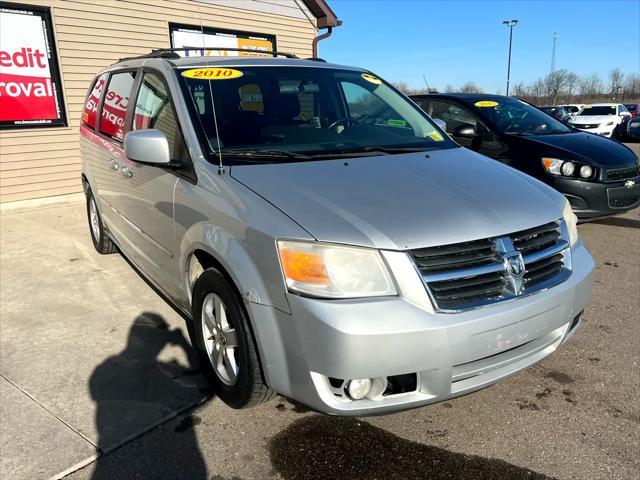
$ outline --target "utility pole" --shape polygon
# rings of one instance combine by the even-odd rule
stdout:
[[[551,61],[550,71],[551,75],[555,70],[556,52],[556,40],[558,37],[558,33],[554,31],[553,36],[553,43]]]
[[[512,43],[512,38],[513,28],[518,22],[517,18],[509,21],[507,20],[503,21],[502,23],[509,27],[510,32],[509,35],[509,40],[508,63],[507,80],[506,87],[506,96],[510,95],[509,94],[510,74],[511,59]]]

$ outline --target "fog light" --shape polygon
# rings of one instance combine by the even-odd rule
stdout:
[[[561,168],[561,173],[565,176],[572,176],[575,170],[575,166],[573,163],[569,162],[564,162]]]
[[[583,178],[588,178],[592,176],[593,172],[593,171],[592,167],[585,165],[580,168],[580,176]]]
[[[354,379],[349,382],[347,389],[347,392],[350,398],[354,400],[360,400],[365,398],[370,392],[372,383],[370,379]]]

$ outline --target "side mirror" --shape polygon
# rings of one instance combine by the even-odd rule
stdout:
[[[478,134],[475,126],[468,124],[463,124],[455,128],[452,133],[452,136],[456,137],[465,138],[473,138],[478,136]]]
[[[447,125],[445,121],[439,118],[434,118],[433,121],[444,131],[446,131],[446,125]]]
[[[169,166],[171,162],[168,141],[165,135],[162,131],[156,129],[132,130],[124,136],[124,148],[126,157],[134,161],[147,164],[161,166]]]
[[[621,112],[620,115],[622,117],[630,117],[632,116],[631,113],[627,112]]]

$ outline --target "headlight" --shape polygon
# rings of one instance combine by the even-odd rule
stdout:
[[[577,221],[578,221],[577,217],[574,213],[568,201],[565,198],[565,204],[563,210],[563,218],[567,226],[568,231],[569,235],[570,244],[573,248],[578,239]]]
[[[564,162],[561,167],[561,173],[566,176],[572,176],[575,170],[575,165],[571,162]]]
[[[584,179],[591,178],[594,174],[594,168],[587,165],[583,165],[577,162],[561,160],[554,158],[544,157],[541,159],[544,170],[551,175],[569,177],[575,177],[579,176]]]
[[[351,298],[396,295],[396,290],[387,267],[378,251],[371,249],[341,246],[312,242],[290,241],[278,241],[278,248],[282,269],[288,289],[293,292],[321,298]]]
[[[593,168],[587,165],[583,165],[580,169],[579,173],[581,178],[588,178],[592,176],[593,172]]]
[[[561,160],[553,158],[542,158],[542,162],[543,166],[547,172],[553,175],[561,175],[561,167],[564,162]]]
[[[614,124],[614,122],[612,121],[607,123],[606,122],[606,126],[610,126]]]

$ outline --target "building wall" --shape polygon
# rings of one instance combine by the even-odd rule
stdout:
[[[276,35],[278,50],[294,53],[302,57],[311,57],[315,30],[308,18],[295,8],[295,0],[260,1],[250,10],[251,4],[245,1],[221,0],[198,1],[188,0],[21,0],[14,3],[31,4],[51,7],[69,127],[0,131],[0,203],[75,193],[81,192],[78,134],[81,111],[87,89],[96,72],[122,57],[148,53],[151,49],[170,47],[168,22],[208,26]],[[246,7],[239,10],[236,5]]]

